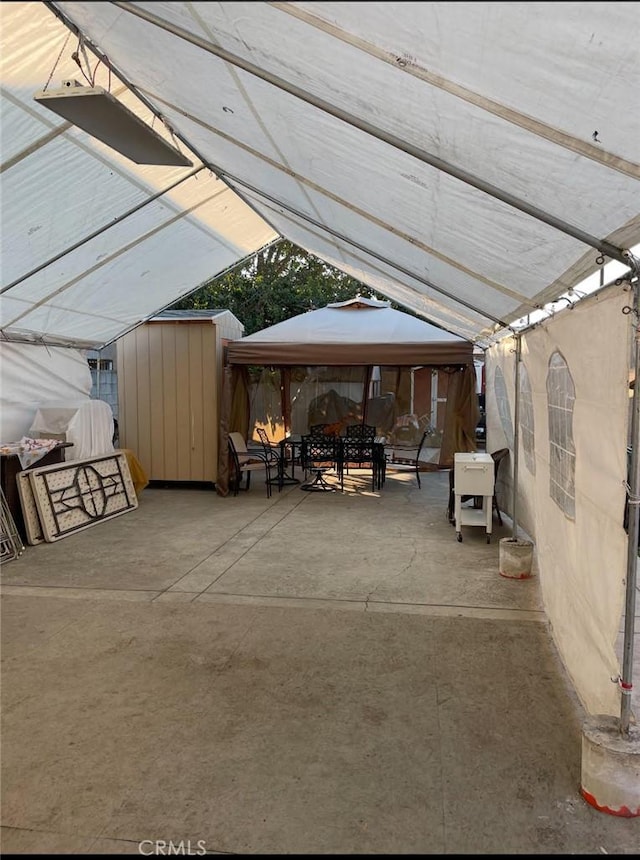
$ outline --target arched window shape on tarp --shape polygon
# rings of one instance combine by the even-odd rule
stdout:
[[[554,351],[549,360],[546,387],[547,387],[550,457],[550,496],[570,519],[575,519],[575,447],[573,437],[573,414],[575,399],[575,387],[566,361],[560,352]]]
[[[522,362],[520,366],[519,385],[520,406],[519,417],[519,424],[526,467],[531,474],[535,476],[535,445],[533,400],[530,379],[525,365]]]
[[[498,412],[503,430],[507,441],[508,447],[513,451],[514,443],[514,433],[509,400],[505,380],[501,367],[496,367],[494,375],[494,390]]]

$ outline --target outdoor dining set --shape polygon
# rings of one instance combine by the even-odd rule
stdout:
[[[308,434],[287,436],[277,443],[271,441],[263,427],[255,429],[260,441],[259,448],[253,443],[247,444],[242,434],[233,431],[229,435],[229,447],[233,492],[237,495],[245,476],[245,489],[249,489],[251,472],[257,470],[264,471],[268,497],[275,485],[280,490],[287,484],[299,484],[301,489],[308,492],[327,492],[344,491],[344,477],[353,468],[370,470],[372,491],[381,490],[384,484],[387,466],[414,471],[420,487],[420,454],[426,436],[426,432],[417,444],[399,452],[397,446],[388,447],[386,437],[376,435],[376,428],[368,424],[348,425],[339,432],[335,425],[318,424],[310,426]],[[295,478],[296,465],[302,470],[303,479]],[[327,479],[327,473],[333,473],[337,478],[337,483]]]

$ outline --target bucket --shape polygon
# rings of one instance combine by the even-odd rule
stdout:
[[[499,544],[499,572],[502,577],[517,579],[525,579],[532,576],[533,546],[532,541],[513,538],[501,538]]]

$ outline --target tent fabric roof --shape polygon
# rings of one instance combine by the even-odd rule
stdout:
[[[485,346],[512,322],[566,292],[608,259],[629,262],[628,250],[640,242],[640,168],[638,164],[640,65],[637,61],[637,3],[529,3],[283,2],[27,3],[0,4],[3,78],[2,333],[8,338],[99,347],[282,236],[366,284],[370,288],[459,336]],[[72,52],[76,51],[88,81],[106,88],[187,155],[195,166],[182,168],[135,165],[33,101],[34,92],[82,76]]]
[[[227,346],[227,359],[230,364],[273,364],[330,365],[373,364],[404,365],[466,363],[472,360],[473,347],[470,342],[382,303],[373,303],[357,298],[346,302],[331,304],[323,308],[301,314],[231,343]]]

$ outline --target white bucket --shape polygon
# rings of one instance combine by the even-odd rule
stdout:
[[[520,579],[525,579],[531,577],[533,554],[533,544],[531,541],[512,538],[501,538],[499,544],[499,571],[500,575],[507,578]]]

